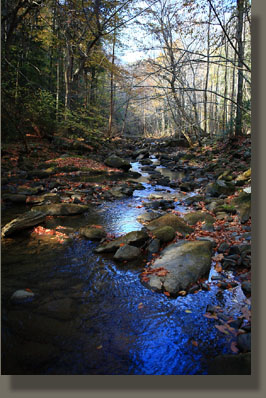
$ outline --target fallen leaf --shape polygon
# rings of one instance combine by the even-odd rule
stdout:
[[[186,291],[182,290],[183,291],[179,291],[178,294],[182,296],[184,296],[188,293]]]
[[[103,347],[104,346],[100,345],[95,348],[98,350],[99,350],[103,348]]]
[[[185,310],[186,313],[192,313],[192,311],[190,310]]]
[[[203,316],[209,319],[218,319],[218,317],[214,314],[206,313],[204,314],[203,315]]]
[[[215,325],[216,328],[221,332],[225,334],[229,334],[228,329],[227,331],[226,325]]]
[[[230,347],[232,352],[237,353],[239,352],[239,350],[236,345],[237,344],[236,341],[234,341],[232,342]]]
[[[193,341],[192,339],[191,344],[196,347],[198,346],[198,342],[194,340]]]
[[[170,297],[170,293],[166,291],[162,292],[168,297]]]

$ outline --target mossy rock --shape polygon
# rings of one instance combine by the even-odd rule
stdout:
[[[218,180],[215,182],[211,183],[207,185],[206,190],[206,194],[208,194],[214,197],[217,197],[223,194],[228,195],[230,195],[234,193],[235,189],[234,185],[229,182],[225,182],[224,180]]]
[[[149,238],[148,234],[146,232],[142,231],[133,231],[125,235],[115,239],[113,241],[106,243],[104,243],[95,249],[96,254],[97,253],[103,253],[114,252],[125,244],[139,247],[143,245]]]
[[[184,290],[192,283],[196,282],[201,277],[209,272],[211,265],[212,243],[208,241],[182,241],[177,243],[170,245],[162,251],[160,257],[155,261],[151,267],[151,269],[164,268],[167,272],[160,276],[155,273],[148,276],[149,280],[146,284],[151,288],[158,291],[163,291],[165,290],[172,295],[176,295],[180,290]]]
[[[180,233],[184,236],[191,233],[193,230],[193,228],[186,224],[183,220],[183,219],[173,214],[166,214],[150,222],[146,227],[148,230],[152,231],[156,229],[157,228],[164,226],[168,226],[172,227],[175,231]]]
[[[90,240],[100,240],[106,237],[106,232],[103,228],[89,227],[82,227],[80,230],[80,234]]]
[[[191,212],[184,215],[184,219],[188,225],[196,225],[197,222],[202,221],[200,222],[205,222],[206,224],[210,224],[212,225],[215,221],[214,217],[212,216],[208,213],[200,211],[195,211],[197,212]]]
[[[47,214],[47,215],[58,216],[65,216],[79,214],[83,213],[89,210],[89,206],[69,203],[56,203],[54,204],[44,205],[38,206],[38,210]]]
[[[251,168],[250,168],[238,176],[235,180],[236,181],[236,185],[240,186],[245,184],[246,182],[250,181],[251,177]]]
[[[175,237],[176,236],[175,231],[171,226],[165,226],[157,228],[156,229],[152,231],[153,235],[162,242],[165,243],[172,241]]]

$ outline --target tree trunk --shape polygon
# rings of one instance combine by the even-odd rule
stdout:
[[[208,23],[207,42],[207,66],[205,82],[204,104],[204,130],[205,136],[207,133],[208,126],[207,119],[207,108],[208,96],[207,92],[208,88],[209,72],[210,58],[210,32],[211,12],[211,7],[209,4],[209,12]]]
[[[243,95],[243,55],[244,57],[243,46],[242,36],[243,26],[243,18],[244,4],[244,0],[237,0],[237,12],[238,16],[237,23],[237,33],[238,55],[238,80],[237,103],[237,112],[236,117],[235,136],[242,136],[242,126],[243,122],[242,117]]]

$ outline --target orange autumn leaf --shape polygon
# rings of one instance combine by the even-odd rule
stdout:
[[[192,340],[191,343],[193,346],[198,347],[198,342],[194,340]]]
[[[162,292],[168,297],[170,297],[170,293],[167,291]]]
[[[221,265],[220,264],[216,264],[215,267],[216,272],[221,273],[222,271],[223,270]]]
[[[125,243],[122,243],[118,246],[122,247],[125,246]]]
[[[25,291],[32,293],[32,290],[28,288],[26,288]]]

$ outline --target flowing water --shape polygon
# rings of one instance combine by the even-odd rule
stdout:
[[[73,238],[61,244],[51,237],[34,236],[26,231],[14,238],[6,239],[3,243],[2,256],[2,350],[3,354],[2,369],[3,374],[63,374],[142,375],[186,375],[207,374],[208,360],[221,353],[229,353],[232,336],[220,333],[214,326],[217,321],[205,318],[207,304],[222,306],[224,313],[237,317],[245,300],[240,286],[217,295],[219,288],[214,284],[210,291],[203,291],[174,299],[152,291],[143,286],[140,280],[140,274],[146,261],[143,257],[130,264],[121,264],[114,262],[111,255],[99,255],[93,252],[98,243],[78,238],[78,234],[73,233]],[[143,201],[151,194],[163,192],[174,193],[174,189],[162,187],[152,187],[147,180],[147,175],[143,174],[140,180],[146,189],[133,192],[133,197],[104,203],[96,208],[95,212],[80,216],[58,217],[50,221],[51,228],[58,224],[76,229],[82,225],[99,224],[105,226],[107,232],[121,235],[134,230],[140,230],[143,226],[136,221],[136,217],[145,211],[141,206]],[[29,288],[36,296],[23,304],[13,302],[9,299],[15,290]],[[6,212],[5,217],[12,220],[16,214],[16,209],[12,207],[12,214]],[[180,203],[176,201],[176,210],[186,211]],[[135,162],[132,169],[139,171],[139,165]],[[169,177],[178,178],[177,174],[173,175],[167,171]]]

